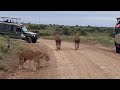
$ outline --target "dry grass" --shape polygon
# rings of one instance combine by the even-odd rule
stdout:
[[[91,44],[91,45],[95,44],[99,44],[106,47],[114,47],[114,38],[110,37],[109,34],[99,33],[91,33],[86,36],[80,36],[81,43],[86,44]],[[64,36],[63,34],[62,39],[64,41],[74,42],[74,36]],[[45,37],[40,37],[44,39],[49,39],[54,40],[54,36],[43,36]]]
[[[10,48],[8,49],[7,47],[6,38],[2,37],[0,37],[0,68],[0,73],[7,73],[5,72],[1,72],[2,71],[8,71],[8,72],[11,71],[16,68],[18,61],[18,55],[21,50],[25,48],[25,46],[23,42],[13,39],[10,39]],[[2,74],[0,74],[0,75],[4,75]]]

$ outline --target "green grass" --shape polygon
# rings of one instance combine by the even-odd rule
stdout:
[[[25,48],[25,45],[22,45],[24,44],[19,41],[15,40],[11,40],[11,47],[14,47],[13,50],[20,51]]]
[[[25,45],[24,47],[23,43],[21,43],[21,42],[16,40],[10,39],[10,48],[7,48],[8,44],[7,42],[7,38],[1,37],[0,35],[0,60],[2,60],[2,57],[9,53],[14,52],[18,52],[19,53],[23,48],[24,50]]]
[[[0,53],[3,53],[4,54],[8,52],[7,45],[7,44],[6,40],[7,42],[6,38],[2,37],[0,37]]]
[[[7,45],[6,40],[7,42],[6,38],[0,36],[0,71],[6,72],[12,69],[13,67],[15,63],[16,65],[15,61],[16,63],[18,59],[16,57],[17,54],[19,54],[19,52],[25,48],[26,48],[26,45],[18,40],[10,38],[10,47],[8,50]],[[13,65],[13,66],[11,65],[12,63]]]

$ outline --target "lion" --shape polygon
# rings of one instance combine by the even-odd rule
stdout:
[[[34,60],[35,66],[35,68],[37,63],[40,67],[39,63],[39,60],[42,59],[47,60],[45,61],[49,61],[49,58],[47,54],[39,51],[33,52],[35,51],[29,50],[23,50],[19,55],[19,69],[23,68],[23,64],[28,60]],[[36,70],[36,69],[37,68],[33,69]]]
[[[79,47],[80,39],[78,34],[76,34],[74,39],[75,43],[75,49],[76,51]]]
[[[55,38],[56,46],[57,50],[60,50],[61,44],[61,39],[59,34],[56,34]]]

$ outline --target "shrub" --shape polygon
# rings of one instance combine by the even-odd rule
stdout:
[[[47,32],[46,32],[41,35],[43,36],[50,36],[51,34]]]
[[[115,37],[115,33],[110,33],[109,36],[113,38]]]
[[[4,53],[4,54],[8,52],[8,47],[7,49],[8,43],[7,42],[7,38],[5,38],[1,36],[0,37],[0,53]]]
[[[80,33],[80,35],[85,36],[88,34],[83,30],[81,30]]]

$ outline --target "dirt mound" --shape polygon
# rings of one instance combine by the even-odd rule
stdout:
[[[115,42],[118,44],[120,44],[120,34],[117,34],[115,37]]]

